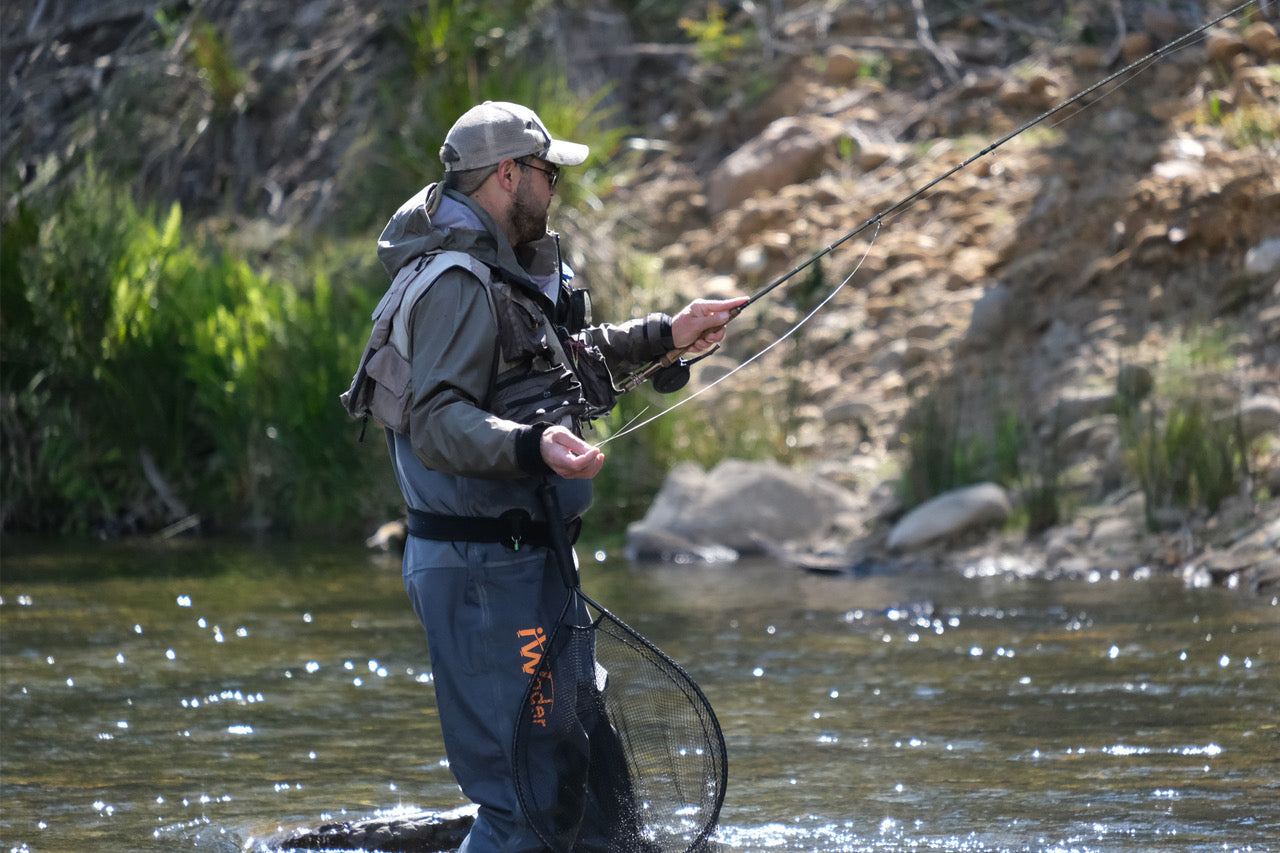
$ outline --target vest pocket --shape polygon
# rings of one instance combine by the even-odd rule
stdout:
[[[492,402],[492,411],[500,417],[527,424],[539,421],[557,422],[566,415],[577,417],[585,413],[587,407],[582,395],[582,386],[570,370],[561,364],[546,370],[534,370],[528,367],[513,369],[498,377]]]
[[[393,346],[386,346],[379,349],[371,356],[366,365],[367,376],[373,381],[373,388],[368,410],[379,422],[402,434],[408,435],[408,419],[411,378],[411,365]]]

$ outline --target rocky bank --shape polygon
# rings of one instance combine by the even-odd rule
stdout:
[[[966,571],[1086,575],[1179,572],[1191,583],[1243,585],[1275,594],[1280,575],[1280,159],[1275,133],[1240,133],[1253,116],[1280,115],[1280,45],[1271,21],[1230,21],[983,156],[902,208],[901,200],[1078,91],[1185,32],[1185,24],[1148,8],[1129,10],[1107,46],[1054,45],[1012,60],[990,41],[989,19],[960,16],[927,47],[917,20],[849,5],[820,16],[804,7],[776,23],[779,40],[804,46],[785,61],[774,93],[751,106],[708,107],[679,116],[684,139],[629,176],[612,201],[643,223],[634,240],[662,258],[661,275],[679,297],[756,291],[865,222],[872,225],[823,260],[827,288],[850,276],[842,292],[773,354],[707,391],[706,411],[728,411],[743,388],[759,388],[795,405],[794,467],[812,474],[811,483],[780,486],[782,471],[725,464],[713,472],[678,470],[628,540],[633,556],[682,559],[761,549],[812,569],[857,572],[917,561],[942,562]],[[1197,335],[1221,335],[1220,373],[1201,386],[1219,416],[1235,416],[1251,450],[1237,492],[1210,513],[1196,506],[1149,505],[1131,469],[1116,413],[1127,388],[1158,396],[1179,380],[1177,363]],[[1001,532],[1021,496],[989,484],[903,518],[895,481],[910,440],[912,412],[933,400],[962,434],[981,435],[997,412],[1014,413],[1061,480],[1062,517],[1033,534]],[[700,365],[705,386],[793,327],[813,304],[786,292],[738,318],[723,357]],[[886,33],[899,41],[874,55],[889,65],[885,80],[866,78],[867,50],[849,46]],[[731,126],[741,131],[720,156],[707,150]]]

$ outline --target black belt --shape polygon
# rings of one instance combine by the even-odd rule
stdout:
[[[499,543],[512,550],[518,550],[523,546],[546,548],[551,547],[551,530],[546,523],[533,520],[529,513],[522,509],[511,509],[496,518],[440,515],[412,509],[408,510],[407,530],[410,535],[427,540]],[[581,518],[575,517],[564,525],[571,544],[576,541],[581,529]]]

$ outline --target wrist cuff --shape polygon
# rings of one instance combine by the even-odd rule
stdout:
[[[516,434],[515,442],[516,460],[521,470],[532,476],[541,476],[553,473],[552,469],[547,465],[541,454],[540,443],[543,433],[552,425],[540,422],[532,425],[522,426]]]
[[[650,357],[656,357],[664,355],[671,350],[675,348],[672,325],[672,318],[668,314],[657,312],[649,314],[645,319],[644,332],[644,339]]]

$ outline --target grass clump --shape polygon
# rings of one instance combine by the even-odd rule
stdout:
[[[1238,399],[1230,379],[1232,362],[1227,339],[1221,329],[1209,329],[1175,342],[1170,351],[1155,392],[1143,402],[1127,401],[1125,395],[1119,395],[1119,418],[1126,463],[1143,492],[1146,522],[1153,530],[1160,526],[1161,511],[1176,510],[1183,514],[1214,513],[1229,496],[1239,493],[1247,477],[1248,448],[1238,417]]]
[[[906,450],[906,460],[898,494],[904,506],[913,507],[945,492],[983,482],[994,482],[1016,496],[1017,509],[1010,522],[1035,534],[1057,523],[1062,513],[1061,477],[1063,464],[1056,449],[1054,436],[1042,436],[1028,426],[1026,415],[1001,402],[1004,396],[993,385],[966,395],[964,388],[945,386],[918,400],[904,418],[901,438]]]

